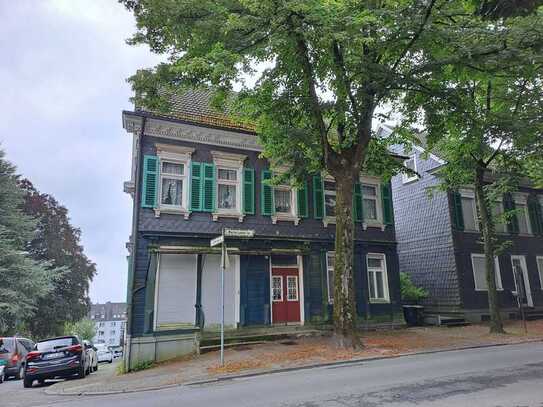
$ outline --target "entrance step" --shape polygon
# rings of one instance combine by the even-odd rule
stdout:
[[[439,314],[424,314],[424,320],[425,324],[431,325],[451,327],[469,326],[471,323],[465,320],[465,318],[460,314],[451,314],[447,315]]]
[[[274,332],[275,327],[269,327],[258,332],[251,330],[247,332],[243,332],[243,329],[239,331],[225,333],[225,346],[236,346],[253,344],[258,343],[288,339],[304,336],[317,336],[325,334],[326,331],[315,329],[294,329],[296,328],[279,332]],[[220,336],[215,332],[211,333],[203,333],[200,343],[200,350],[212,349],[212,347],[220,346]]]
[[[526,309],[525,312],[525,317],[527,321],[543,319],[543,310],[539,309],[538,310],[534,309]]]

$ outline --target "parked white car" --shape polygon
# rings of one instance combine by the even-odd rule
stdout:
[[[113,359],[113,354],[105,344],[95,344],[96,351],[97,355],[98,362],[105,362],[112,363]]]

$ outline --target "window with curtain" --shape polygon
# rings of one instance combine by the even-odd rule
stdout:
[[[461,192],[461,200],[462,210],[464,222],[464,230],[473,231],[478,231],[478,226],[476,205],[474,192],[465,190]]]
[[[185,173],[185,164],[176,162],[164,161],[161,162],[161,171],[160,175],[161,179],[161,205],[182,208],[184,201],[184,194],[186,178]]]
[[[219,210],[230,211],[239,211],[238,204],[239,178],[238,175],[238,169],[222,168],[217,168],[217,207]]]
[[[328,302],[333,305],[334,293],[334,278],[335,256],[335,252],[327,252],[326,255],[327,282],[328,298]]]
[[[274,191],[275,209],[275,213],[286,214],[293,214],[293,204],[292,200],[293,198],[292,189],[288,187],[278,186],[280,187],[275,187]]]
[[[364,220],[379,220],[378,211],[378,191],[377,193],[378,186],[369,184],[362,184],[363,210]]]
[[[507,230],[506,224],[502,218],[501,218],[504,212],[503,203],[500,201],[496,201],[493,206],[492,209],[493,216],[495,224],[495,231],[499,233],[505,233]]]
[[[388,282],[386,264],[386,259],[384,254],[368,254],[366,259],[367,261],[368,283],[369,287],[369,295],[370,301],[379,302],[387,302],[391,299],[389,297]]]
[[[472,254],[471,256],[475,290],[480,291],[484,291],[488,290],[486,279],[486,271],[485,254]],[[503,290],[502,285],[498,257],[494,257],[495,267],[495,274],[496,286],[498,290]]]
[[[336,215],[335,209],[336,205],[336,199],[335,182],[325,181],[324,184],[324,193],[325,215],[327,217],[335,217]]]
[[[519,231],[520,234],[531,234],[532,232],[530,222],[528,207],[527,200],[527,196],[523,194],[519,194],[515,196],[515,202],[516,216],[518,221]]]

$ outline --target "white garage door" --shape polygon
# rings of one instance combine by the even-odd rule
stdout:
[[[160,254],[158,280],[158,285],[156,301],[156,323],[158,329],[173,329],[187,325],[194,326],[195,322],[196,280],[196,267],[197,255],[193,254]]]
[[[205,255],[204,260],[202,276],[202,306],[205,317],[205,327],[216,326],[220,323],[220,255]],[[236,318],[235,312],[236,300],[236,282],[235,273],[239,260],[239,256],[229,256],[230,263],[228,268],[225,271],[225,325],[231,326],[235,326]]]

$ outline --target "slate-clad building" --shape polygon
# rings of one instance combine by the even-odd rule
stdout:
[[[438,156],[438,152],[427,154],[423,147],[415,146],[410,152],[399,148],[395,152],[408,156],[405,165],[416,171],[419,176],[399,175],[392,178],[392,185],[400,270],[410,274],[416,284],[427,289],[431,295],[424,303],[428,322],[446,323],[452,319],[479,322],[489,319],[487,288],[485,279],[484,256],[473,186],[466,186],[457,191],[441,192],[434,189],[440,182],[436,172],[446,163]],[[531,317],[543,316],[543,190],[534,188],[525,183],[514,193],[505,195],[496,202],[492,210],[497,219],[506,209],[516,209],[516,215],[509,224],[497,224],[499,242],[510,241],[510,246],[495,259],[499,302],[504,318],[518,318],[518,309],[515,295],[521,284],[526,294],[522,300]],[[522,278],[516,281],[512,268],[518,269]],[[384,125],[379,131],[388,133],[393,130]]]
[[[134,198],[134,224],[130,245],[130,268],[128,286],[129,319],[127,333],[129,361],[163,359],[197,350],[199,334],[217,329],[220,322],[219,305],[220,249],[210,248],[210,240],[220,235],[223,228],[255,230],[254,238],[228,240],[229,255],[225,281],[225,323],[229,329],[263,326],[324,324],[330,321],[333,302],[332,286],[334,255],[335,192],[333,180],[325,174],[310,175],[300,189],[285,185],[270,186],[266,180],[286,169],[272,168],[260,154],[262,149],[252,128],[232,121],[209,107],[209,93],[190,91],[173,99],[171,115],[160,115],[140,110],[123,112],[123,127],[133,135],[132,178],[124,187]],[[356,219],[355,268],[357,307],[360,321],[390,321],[400,315],[398,266],[390,185],[377,177],[361,174],[354,201]]]

